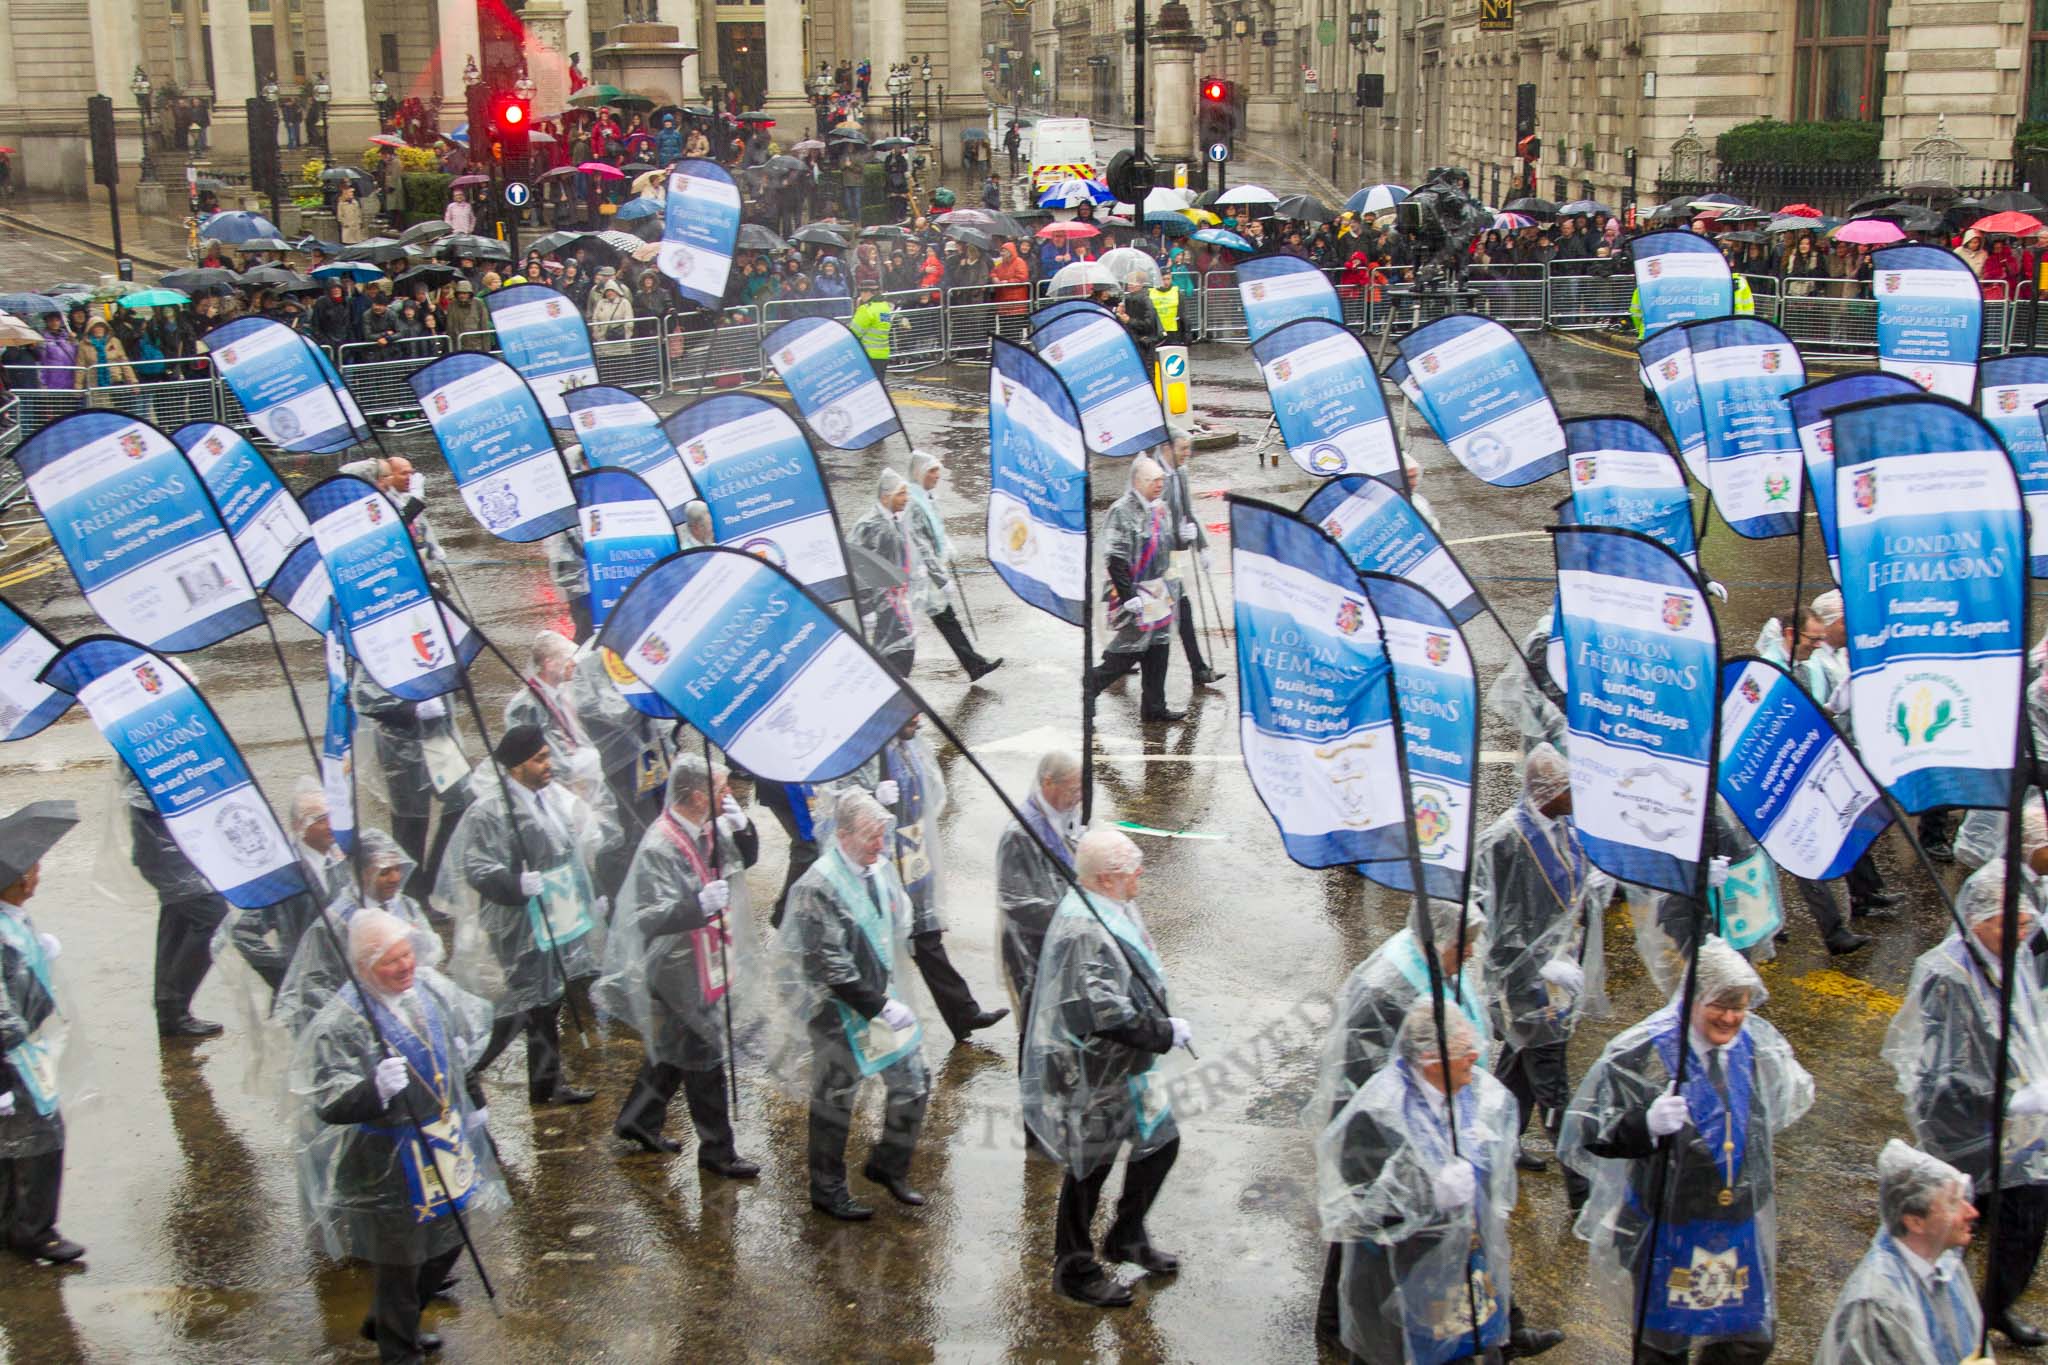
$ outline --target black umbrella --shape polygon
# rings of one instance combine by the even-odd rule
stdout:
[[[303,254],[317,251],[332,257],[340,249],[340,244],[325,241],[309,235],[296,242],[292,249]]]
[[[453,234],[434,243],[435,253],[450,260],[466,257],[481,260],[509,261],[511,257],[509,246],[504,242],[471,234]]]
[[[775,120],[774,116],[764,111],[756,110],[749,110],[735,115],[735,121],[741,123],[762,123],[773,124]]]
[[[1947,231],[1947,224],[1943,215],[1927,208],[1917,208],[1895,219],[1902,231],[1912,234],[1922,234],[1941,233]]]
[[[303,285],[320,286],[302,274],[277,265],[262,265],[242,273],[239,280],[243,286],[287,290]]]
[[[336,259],[343,261],[358,261],[380,264],[407,259],[409,254],[406,245],[396,239],[380,237],[369,239],[342,248]]]
[[[70,800],[44,800],[28,803],[0,821],[0,887],[12,886],[23,878],[57,842],[80,821],[76,803]]]
[[[736,249],[769,252],[779,252],[788,250],[788,243],[763,225],[752,223],[742,223],[739,228],[736,243]]]
[[[1503,211],[1521,213],[1532,217],[1553,218],[1557,215],[1557,207],[1555,203],[1544,199],[1533,197],[1522,197],[1510,201],[1503,206]]]
[[[235,245],[236,249],[244,254],[260,252],[279,253],[289,252],[294,249],[290,244],[277,237],[262,236],[247,239]]]
[[[1911,182],[1900,187],[1900,192],[1909,197],[1929,199],[1954,199],[1959,193],[1954,185],[1946,181],[1931,179]]]
[[[856,130],[849,128],[835,128],[828,135],[827,141],[839,141],[864,146],[868,144],[865,135]]]
[[[892,224],[883,224],[862,228],[858,236],[863,240],[885,240],[900,241],[909,240],[912,234],[900,225]]]
[[[1885,191],[1862,198],[1850,204],[1843,214],[1844,218],[1852,218],[1871,215],[1872,211],[1898,202],[1903,197],[1898,191]]]
[[[413,224],[405,229],[397,240],[408,245],[445,236],[453,232],[452,225],[441,219],[435,219]]]
[[[1996,192],[1983,197],[1984,208],[1990,213],[2010,211],[2038,214],[2044,209],[2043,201],[2029,193],[2009,190]]]
[[[1775,216],[1763,210],[1750,207],[1742,207],[1730,210],[1716,216],[1716,223],[1720,225],[1728,225],[1744,223],[1767,223]]]
[[[208,267],[172,271],[162,276],[159,282],[162,286],[192,295],[234,291],[243,278],[232,270]]]
[[[1683,221],[1691,216],[1691,207],[1684,201],[1672,201],[1661,206],[1649,215],[1650,221],[1663,222]]]
[[[412,268],[396,276],[396,284],[424,283],[430,286],[456,279],[462,273],[451,265],[430,262]]]
[[[545,257],[557,253],[579,241],[589,234],[579,231],[557,231],[537,239],[528,245],[528,251],[537,253]]]
[[[325,183],[338,183],[345,180],[352,180],[367,184],[374,184],[374,178],[358,168],[342,166],[326,168],[320,172],[320,180]]]
[[[1273,216],[1285,219],[1295,219],[1311,222],[1330,222],[1336,217],[1330,209],[1312,196],[1297,194],[1282,198],[1276,205]]]
[[[1720,240],[1743,244],[1766,244],[1770,241],[1766,233],[1755,231],[1737,231],[1721,234]]]
[[[850,244],[839,229],[825,224],[812,224],[801,228],[790,236],[789,242],[832,247],[844,249]]]
[[[774,173],[808,172],[809,164],[799,158],[785,154],[780,154],[770,157],[760,169]]]
[[[629,176],[637,175],[657,169],[653,164],[640,161],[623,163],[618,169]]]
[[[974,247],[985,251],[993,249],[993,241],[989,233],[974,227],[963,225],[954,225],[944,229],[944,235],[964,245]]]
[[[876,141],[871,144],[871,150],[887,150],[911,147],[916,145],[912,139],[900,136],[891,136]]]

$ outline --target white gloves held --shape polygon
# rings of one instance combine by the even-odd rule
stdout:
[[[904,1032],[914,1027],[916,1023],[916,1016],[907,1006],[892,998],[886,1001],[879,1016],[888,1027],[897,1032]]]
[[[422,722],[430,722],[444,718],[447,714],[446,703],[439,697],[431,697],[415,703],[415,718]]]
[[[1178,1017],[1169,1017],[1168,1022],[1172,1030],[1172,1048],[1186,1047],[1190,1044],[1192,1036],[1191,1026],[1186,1019]]]
[[[528,898],[538,896],[544,888],[544,880],[540,873],[529,871],[523,871],[519,877],[519,890],[521,895]]]
[[[895,780],[885,779],[877,785],[874,795],[876,800],[883,805],[892,807],[896,805],[900,797],[900,786]]]
[[[1206,571],[1213,572],[1215,566],[1213,548],[1204,545],[1199,551],[1199,560],[1202,568]]]
[[[2048,1082],[2036,1082],[2020,1088],[2009,1097],[2006,1111],[2012,1115],[2020,1116],[2048,1114]]]
[[[389,1056],[378,1061],[373,1075],[373,1079],[380,1104],[389,1104],[392,1098],[404,1089],[407,1083],[407,1065],[403,1057]]]
[[[1583,991],[1585,984],[1584,972],[1580,965],[1567,959],[1554,959],[1544,963],[1538,973],[1543,981],[1575,995]]]
[[[1708,875],[1708,884],[1711,889],[1719,890],[1723,888],[1727,882],[1732,860],[1725,856],[1715,856],[1709,860]]]
[[[1198,528],[1196,523],[1191,520],[1181,521],[1179,528],[1180,539],[1185,543],[1192,545],[1197,538]]]
[[[16,1104],[13,1092],[0,1092],[0,1116],[12,1116],[16,1110]]]
[[[734,798],[728,793],[723,802],[717,821],[718,828],[729,835],[736,835],[750,824],[750,820]]]
[[[722,912],[730,905],[730,884],[725,878],[706,882],[698,894],[699,907],[706,915],[714,915]]]
[[[1710,580],[1706,585],[1706,590],[1708,594],[1723,602],[1728,600],[1727,588],[1720,582]]]
[[[1461,1210],[1471,1205],[1476,1196],[1476,1173],[1470,1162],[1463,1159],[1453,1159],[1440,1168],[1433,1178],[1433,1196],[1439,1208],[1449,1211]]]
[[[55,961],[61,956],[62,948],[61,943],[57,937],[47,932],[40,932],[37,937],[45,958],[50,961]]]
[[[1653,1137],[1662,1138],[1677,1132],[1691,1120],[1689,1109],[1684,1098],[1676,1093],[1675,1088],[1670,1088],[1651,1103],[1647,1112],[1647,1126]]]

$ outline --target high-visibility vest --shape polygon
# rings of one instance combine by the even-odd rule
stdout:
[[[861,305],[854,311],[850,325],[851,330],[860,341],[865,352],[872,359],[887,360],[891,353],[891,330],[893,306],[885,300],[877,299]]]
[[[1753,315],[1755,310],[1755,300],[1751,287],[1744,274],[1736,273],[1733,277],[1733,306],[1732,310],[1734,315]]]
[[[1178,289],[1169,284],[1148,291],[1163,333],[1172,335],[1177,329],[1177,319],[1180,299]]]

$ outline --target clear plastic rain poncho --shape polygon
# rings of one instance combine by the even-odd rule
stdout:
[[[1671,1086],[1682,1038],[1676,1000],[1616,1036],[1587,1073],[1567,1111],[1558,1145],[1559,1158],[1588,1178],[1592,1191],[1573,1229],[1589,1244],[1590,1270],[1616,1321],[1634,1323],[1639,1281],[1652,1260],[1647,1240],[1660,1167],[1669,1164],[1645,1322],[1645,1343],[1671,1353],[1719,1340],[1757,1340],[1770,1334],[1777,1313],[1774,1138],[1812,1107],[1813,1083],[1778,1030],[1751,1012],[1715,1068],[1695,1041],[1681,1092],[1691,1119],[1668,1140],[1672,1156],[1664,1162],[1646,1124],[1648,1107]],[[1697,1007],[1744,1001],[1753,1012],[1767,997],[1760,979],[1742,955],[1712,936],[1699,949]],[[1725,1077],[1726,1100],[1714,1082],[1716,1069]]]
[[[898,802],[888,809],[896,821],[895,833],[885,851],[893,861],[900,882],[910,897],[913,909],[910,932],[913,936],[944,931],[940,913],[943,864],[939,820],[948,803],[948,788],[929,740],[920,732],[905,740],[900,733],[867,762],[826,789],[833,795],[857,788],[872,795],[883,780],[897,782]],[[813,808],[821,812],[815,823],[816,837],[821,843],[830,836],[833,825],[831,800]]]
[[[912,453],[907,484],[910,499],[904,518],[912,533],[911,537],[924,571],[912,578],[917,606],[929,615],[940,614],[951,605],[947,595],[953,546],[931,494],[923,485],[922,478],[934,467],[944,469],[937,457],[926,451],[917,450]]]
[[[82,1016],[59,955],[54,958],[43,946],[38,929],[24,907],[0,901],[0,1077],[6,1078],[0,1092],[12,1100],[12,1112],[0,1115],[0,1160],[52,1153],[65,1146],[63,1108],[90,1098],[93,1081],[88,1042],[80,1025]]]
[[[1133,1160],[1158,1151],[1179,1136],[1158,1064],[1172,1044],[1164,971],[1138,905],[1090,892],[1069,892],[1047,932],[1022,1048],[1021,1091],[1026,1125],[1054,1158],[1077,1180],[1115,1160],[1122,1144],[1130,1143]]]
[[[1075,849],[1082,832],[1078,805],[1060,812],[1045,801],[1043,790],[1049,773],[1072,776],[1078,784],[1078,762],[1071,755],[1042,760],[1030,794],[1019,806],[1029,831],[1011,820],[1000,835],[996,851],[996,909],[998,937],[1012,1008],[1024,1019],[1046,934],[1055,913],[1072,888],[1048,854],[1060,859],[1069,874],[1073,871]]]
[[[546,629],[536,632],[530,651],[530,669],[521,686],[508,695],[501,710],[506,730],[521,725],[534,725],[543,731],[559,777],[578,778],[596,774],[600,765],[595,751],[583,752],[591,746],[570,696],[570,671],[558,681],[550,681],[551,676],[574,668],[576,646],[557,631]]]
[[[1783,910],[1779,868],[1743,826],[1726,801],[1717,795],[1714,804],[1714,853],[1731,859],[1729,885],[1711,896],[1707,932],[1732,943],[1753,965],[1775,959],[1777,928],[1782,926]],[[1621,885],[1633,920],[1637,952],[1658,991],[1669,996],[1679,990],[1696,927],[1696,899],[1628,882]],[[1767,906],[1777,905],[1778,923],[1769,923]]]
[[[599,973],[606,916],[594,871],[599,859],[622,842],[621,830],[609,816],[558,779],[535,793],[505,774],[488,762],[471,782],[474,799],[462,815],[439,869],[435,893],[436,905],[458,921],[451,970],[457,981],[507,1013],[553,1004],[563,997],[568,981]],[[519,890],[521,872],[538,872],[544,881],[540,894],[528,899]],[[508,789],[516,814],[518,849],[505,807]]]
[[[1953,1167],[1892,1138],[1878,1157],[1881,1223],[1868,1251],[1847,1279],[1823,1335],[1814,1365],[1958,1365],[1972,1358],[1982,1334],[1981,1310],[1960,1248],[1946,1250],[1934,1262],[1934,1284],[1928,1286],[1906,1257],[1899,1238],[1904,1214],[1928,1215],[1932,1202],[1946,1189],[1968,1197],[1969,1178]]]
[[[1547,612],[1523,642],[1521,653],[1528,666],[1512,666],[1502,669],[1488,690],[1488,707],[1497,717],[1509,724],[1520,738],[1524,755],[1540,744],[1549,743],[1561,753],[1568,753],[1567,721],[1558,701],[1550,694],[1558,685],[1553,681],[1550,690],[1540,686],[1529,676],[1532,669],[1537,678],[1550,679],[1546,658],[1551,641],[1552,616]]]
[[[138,899],[137,893],[146,892],[162,904],[202,898],[222,899],[193,863],[181,851],[142,786],[123,762],[113,767],[118,793],[112,809],[115,818],[95,871],[102,888],[124,903]]]
[[[1333,1020],[1320,1053],[1317,1088],[1300,1118],[1309,1131],[1320,1133],[1364,1082],[1391,1061],[1399,1030],[1410,1007],[1429,990],[1429,972],[1414,908],[1407,926],[1389,938],[1353,970],[1337,993]],[[1483,965],[1486,960],[1488,927],[1482,911],[1448,902],[1428,902],[1440,962],[1453,956],[1462,929],[1467,954],[1453,991],[1447,982],[1447,1001],[1474,1026],[1483,1064],[1491,1054]]]
[[[1515,1156],[1520,1117],[1511,1093],[1473,1058],[1468,1078],[1446,1105],[1440,1046],[1431,1008],[1419,1003],[1405,1015],[1394,1059],[1369,1078],[1316,1140],[1321,1236],[1342,1246],[1339,1292],[1341,1340],[1357,1360],[1428,1365],[1476,1357],[1473,1323],[1476,1308],[1480,1348],[1499,1346],[1507,1338],[1512,1290],[1507,1222],[1516,1200]],[[1480,1043],[1470,1023],[1448,1014],[1445,1039],[1455,1075]],[[1459,1161],[1470,1163],[1474,1180],[1469,1203],[1445,1198],[1446,1168]]]
[[[285,823],[295,850],[313,885],[313,895],[323,904],[353,889],[354,883],[349,857],[334,838],[329,822],[330,811],[327,796],[318,779],[306,776],[297,783]],[[324,844],[324,848],[314,846],[314,841]]]
[[[294,1040],[348,979],[341,955],[350,920],[365,906],[390,914],[404,923],[410,932],[417,965],[439,969],[446,958],[445,946],[422,910],[403,889],[417,866],[387,833],[374,829],[363,830],[361,858],[367,893],[359,898],[352,882],[324,908],[325,925],[310,923],[299,940],[272,1006],[271,1020]]]
[[[1132,461],[1132,486],[1109,508],[1101,540],[1105,566],[1107,653],[1145,653],[1157,642],[1171,638],[1179,595],[1177,582],[1170,575],[1174,530],[1164,496],[1148,502],[1135,487],[1139,478],[1164,471],[1150,457],[1140,456]]]
[[[1485,975],[1496,1031],[1506,1044],[1521,1049],[1569,1040],[1580,1018],[1605,1016],[1603,920],[1615,882],[1588,861],[1569,815],[1545,816],[1541,809],[1570,791],[1569,772],[1561,753],[1542,743],[1525,758],[1522,797],[1478,838],[1472,858],[1469,894],[1473,905],[1485,916],[1489,938]],[[1553,962],[1579,969],[1583,981],[1574,987]]]
[[[1972,809],[1957,828],[1952,844],[1956,862],[1974,870],[2005,857],[2006,849],[2007,815],[2003,809]],[[2033,854],[2048,844],[2048,814],[2044,814],[2044,799],[2042,788],[2030,787],[2022,798],[2021,854],[2023,859],[2030,860]],[[2029,888],[2038,888],[2038,877],[2026,867]]]
[[[884,468],[878,480],[877,500],[846,534],[849,544],[867,551],[894,573],[901,573],[902,583],[884,588],[865,588],[856,583],[857,606],[873,650],[885,656],[915,647],[916,626],[911,610],[913,599],[926,575],[913,543],[909,521],[914,514],[907,505],[903,513],[890,512],[881,502],[906,487],[904,479],[892,469]]]
[[[681,755],[669,782],[669,805],[642,837],[619,896],[605,945],[604,972],[591,991],[599,1013],[627,1021],[641,1037],[649,1061],[687,1071],[709,1071],[728,1062],[727,1021],[739,1040],[759,1029],[768,1005],[763,989],[760,939],[748,893],[744,843],[758,856],[758,837],[743,833],[741,840],[718,828],[715,800],[710,805],[703,828],[693,832],[676,809],[677,802],[706,787],[702,758]],[[723,879],[731,896],[724,911],[706,914],[698,897],[706,882]],[[705,847],[705,836],[716,833],[716,852]]]
[[[387,803],[394,820],[429,817],[436,797],[445,795],[467,778],[473,765],[463,751],[452,696],[439,699],[440,714],[423,721],[418,714],[419,703],[406,702],[385,690],[359,668],[355,672],[352,700],[358,716],[371,722],[376,771],[381,772]],[[367,789],[372,765],[357,762],[358,782]]]
[[[1902,1004],[1888,1028],[1882,1055],[1895,1071],[1918,1146],[1970,1175],[1980,1193],[1989,1190],[1993,1074],[2000,1027],[1998,957],[1975,936],[1976,928],[2001,917],[2005,864],[1991,861],[1966,879],[1955,898],[1957,909],[1974,931],[1968,939],[1956,932],[1916,959]],[[2006,1118],[2004,1123],[2001,1187],[2048,1183],[2048,1113],[2013,1113],[2012,1098],[2029,1086],[2048,1086],[2048,1003],[2035,973],[2026,969],[2026,939],[2031,936],[2035,909],[2022,899],[2020,952],[2013,987]]]
[[[327,1255],[389,1265],[418,1265],[461,1244],[451,1205],[462,1210],[474,1233],[482,1216],[506,1205],[505,1188],[463,1079],[473,1059],[483,1053],[493,1020],[490,1006],[429,968],[417,968],[411,989],[393,996],[377,988],[372,973],[376,962],[409,938],[405,926],[375,911],[363,911],[350,924],[349,950],[362,988],[344,987],[308,1023],[294,1055],[291,1073],[299,1141],[298,1176],[303,1211]],[[379,1061],[388,1054],[406,1060],[407,1086],[381,1103],[373,1080]]]
[[[640,835],[660,813],[674,749],[670,736],[677,722],[654,719],[633,708],[618,689],[602,651],[592,641],[580,649],[566,695],[596,755],[617,816],[628,840],[636,844]]]

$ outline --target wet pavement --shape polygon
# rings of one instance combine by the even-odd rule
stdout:
[[[912,1178],[932,1202],[909,1212],[882,1198],[873,1223],[848,1227],[811,1213],[805,1195],[802,1106],[762,1075],[740,1077],[739,1146],[766,1167],[754,1185],[699,1176],[679,1103],[669,1127],[687,1146],[677,1158],[629,1155],[608,1130],[641,1056],[630,1034],[568,1042],[569,1075],[601,1092],[587,1108],[528,1110],[517,1043],[491,1084],[491,1126],[509,1169],[514,1208],[481,1238],[501,1308],[495,1315],[465,1264],[456,1306],[429,1310],[453,1361],[1315,1359],[1311,1325],[1319,1265],[1310,1138],[1294,1117],[1309,1093],[1332,990],[1405,916],[1406,900],[1347,874],[1290,865],[1236,755],[1234,657],[1214,626],[1204,642],[1231,677],[1194,697],[1185,724],[1140,728],[1134,679],[1100,703],[1098,814],[1184,835],[1141,838],[1149,863],[1141,898],[1201,1061],[1169,1060],[1183,1149],[1150,1224],[1156,1243],[1186,1257],[1179,1276],[1143,1282],[1132,1309],[1098,1313],[1054,1296],[1048,1284],[1056,1170],[1022,1153],[1010,1021],[972,1048],[927,1039],[935,1096]],[[149,1002],[154,905],[113,857],[110,751],[77,711],[37,739],[0,750],[0,805],[57,794],[78,799],[86,819],[48,861],[33,914],[65,941],[65,963],[91,1000],[101,1097],[72,1109],[63,1228],[92,1251],[64,1272],[9,1264],[0,1283],[0,1327],[13,1360],[331,1361],[373,1358],[354,1331],[368,1300],[368,1275],[312,1256],[296,1213],[289,1134],[224,971],[208,981],[197,1010],[230,1026],[219,1041],[159,1048]],[[1944,934],[1938,909],[1895,838],[1879,860],[1911,905],[1865,954],[1831,965],[1802,911],[1767,979],[1769,1012],[1820,1082],[1816,1109],[1781,1141],[1781,1360],[1808,1359],[1839,1284],[1873,1231],[1876,1150],[1907,1127],[1877,1047],[1913,957]],[[896,376],[891,384],[914,443],[942,452],[953,473],[940,495],[985,649],[1008,662],[972,688],[934,635],[925,633],[913,682],[1019,797],[1043,748],[1076,744],[1081,633],[1021,604],[988,571],[980,553],[986,477],[985,370],[966,367]],[[1511,630],[1525,631],[1549,604],[1550,561],[1542,530],[1561,487],[1491,490],[1461,472],[1413,419],[1406,436],[1447,536]],[[1555,1170],[1524,1178],[1514,1224],[1517,1296],[1533,1323],[1568,1329],[1558,1362],[1620,1361],[1627,1336],[1592,1294]],[[464,514],[428,436],[392,439],[428,471],[434,518],[485,632],[515,655],[538,626],[568,621],[534,548],[489,540]],[[945,904],[953,959],[987,1004],[1003,1002],[991,886],[1001,808],[957,755],[944,754],[954,804],[946,818]],[[1225,489],[1298,505],[1313,485],[1292,463],[1258,464],[1251,452],[1271,409],[1244,349],[1206,345],[1194,353],[1197,405],[1244,438],[1195,462],[1201,520],[1221,530]],[[188,660],[279,805],[308,765],[266,641],[252,633]],[[1721,616],[1726,653],[1746,651],[1762,619],[1792,604],[1792,547],[1738,541],[1723,531],[1703,557],[1731,594]],[[1638,390],[1621,363],[1574,337],[1530,339],[1564,416],[1638,411]],[[1618,910],[1608,932],[1615,1017],[1586,1025],[1572,1051],[1576,1078],[1607,1036],[1658,1005]],[[10,572],[0,589],[66,639],[96,628],[64,569]],[[861,515],[883,460],[902,466],[907,449],[894,439],[876,451],[827,457],[843,518]],[[1513,736],[1489,717],[1480,797],[1482,824],[1511,800]],[[311,634],[280,615],[287,655],[310,712],[317,709],[321,650]],[[767,819],[754,900],[772,899],[785,863],[781,835]],[[1509,661],[1509,642],[1481,620],[1467,630],[1486,682]],[[279,468],[302,487],[331,471],[332,461],[285,456]],[[1124,466],[1097,461],[1098,510],[1123,490]],[[511,679],[487,660],[477,684],[493,714]],[[879,1112],[871,1093],[852,1147],[863,1152]],[[1188,700],[1188,673],[1176,649],[1169,700]]]

